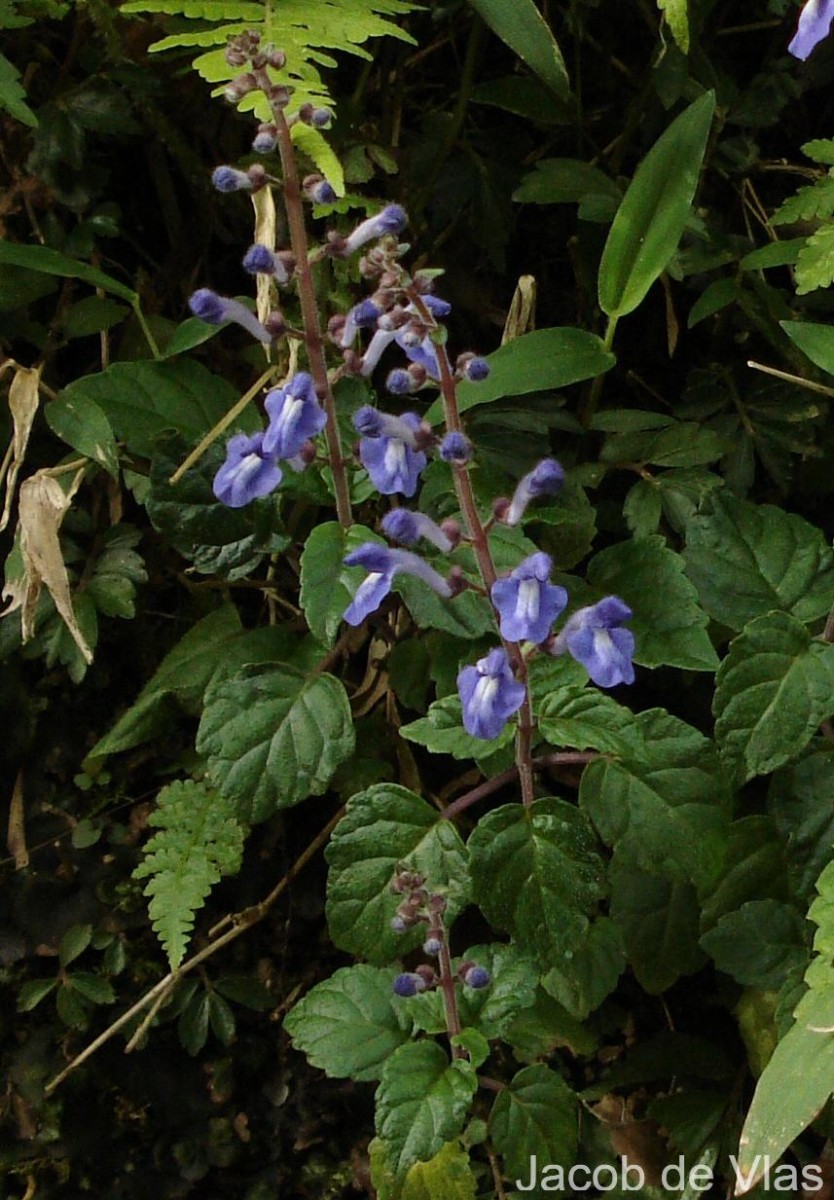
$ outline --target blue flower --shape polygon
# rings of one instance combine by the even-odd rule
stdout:
[[[506,524],[512,526],[518,525],[531,500],[542,495],[555,495],[562,489],[565,476],[564,470],[555,459],[544,459],[537,464],[535,468],[519,481],[510,504],[503,519]]]
[[[631,684],[635,677],[632,660],[635,644],[634,634],[621,626],[632,617],[632,610],[617,596],[608,596],[594,605],[580,609],[570,617],[554,644],[553,652],[559,654],[566,648],[573,657],[586,668],[592,681],[601,687],[612,687],[622,683]]]
[[[387,391],[394,395],[406,395],[411,393],[416,390],[416,381],[409,373],[406,369],[398,368],[391,371],[386,378],[385,386]]]
[[[239,301],[221,296],[207,288],[202,288],[193,293],[188,302],[192,314],[210,325],[220,325],[227,321],[231,321],[240,325],[262,343],[269,344],[273,341],[273,336],[257,319],[249,309]]]
[[[370,299],[366,299],[353,307],[348,311],[339,341],[341,348],[347,348],[353,344],[359,329],[375,327],[382,312]]]
[[[552,565],[551,557],[542,552],[537,552],[525,559],[507,578],[498,580],[491,589],[491,598],[500,615],[500,628],[502,637],[513,642],[529,641],[538,644],[548,637],[553,623],[567,606],[568,596],[565,589],[549,582]]]
[[[322,205],[335,203],[338,198],[331,184],[326,180],[322,180],[314,185],[310,196],[314,203]]]
[[[393,578],[399,572],[411,574],[419,578],[444,598],[451,598],[452,590],[448,583],[432,568],[415,554],[401,550],[393,550],[375,543],[365,543],[343,559],[345,566],[363,566],[369,573],[358,589],[342,617],[348,624],[356,626],[378,608],[391,589]]]
[[[407,216],[404,209],[400,205],[393,204],[388,206],[374,216],[369,218],[356,227],[344,243],[343,250],[344,254],[350,254],[369,241],[380,238],[388,234],[399,234],[407,223]]]
[[[252,143],[252,150],[257,153],[262,154],[267,154],[271,153],[275,150],[277,143],[277,130],[275,126],[266,122],[260,126]]]
[[[405,413],[399,418],[364,405],[353,416],[355,428],[362,435],[359,448],[360,458],[377,490],[384,495],[401,493],[409,497],[415,493],[420,474],[427,464],[426,454],[419,449],[415,435],[422,423],[416,413]]]
[[[481,989],[489,986],[492,980],[491,974],[487,968],[479,965],[472,965],[467,967],[463,975],[463,982],[469,987],[475,989]]]
[[[472,382],[481,382],[487,378],[490,372],[490,366],[488,362],[484,357],[474,356],[468,360],[463,369],[464,377]]]
[[[282,472],[272,456],[265,454],[263,450],[263,433],[250,436],[241,433],[231,438],[227,444],[227,454],[226,461],[217,473],[213,482],[213,492],[221,502],[232,508],[242,507],[254,500],[268,495],[278,487],[282,478]]]
[[[253,191],[254,184],[252,178],[246,173],[225,164],[215,169],[211,177],[214,188],[223,193],[229,193],[241,190]]]
[[[409,998],[418,994],[426,990],[428,985],[421,975],[414,972],[406,972],[397,976],[394,981],[392,987],[395,994],[402,997]]]
[[[264,450],[280,458],[291,458],[298,454],[305,442],[319,433],[326,425],[326,415],[319,403],[311,376],[304,372],[299,372],[282,388],[271,391],[266,397],[265,408],[271,420],[264,436]]]
[[[797,32],[788,47],[789,52],[800,60],[806,60],[817,44],[828,35],[834,14],[834,0],[808,0],[800,14]]]
[[[461,467],[470,461],[472,450],[471,442],[463,434],[457,431],[451,431],[444,436],[439,449],[440,457],[445,461]]]
[[[500,734],[507,720],[520,708],[525,696],[525,687],[514,678],[505,649],[496,648],[473,666],[463,667],[457,678],[458,689],[462,705],[463,724],[467,732],[474,737],[491,740]]]
[[[387,536],[406,545],[413,545],[422,537],[433,543],[436,547],[445,553],[449,553],[454,548],[452,540],[428,515],[403,508],[394,508],[383,517],[382,527]]]

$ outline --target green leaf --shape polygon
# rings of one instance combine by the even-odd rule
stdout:
[[[462,712],[460,698],[450,695],[432,703],[426,716],[401,727],[399,731],[401,736],[427,748],[434,753],[448,754],[462,760],[484,757],[511,743],[514,737],[515,727],[514,722],[508,722],[498,737],[488,740],[471,737],[462,726]]]
[[[617,184],[599,168],[581,160],[566,158],[540,159],[536,164],[533,171],[524,176],[520,185],[513,194],[512,199],[522,203],[550,204],[563,203],[580,203],[588,196],[601,196],[611,201],[615,207],[621,198],[621,192]]]
[[[461,988],[458,993],[459,1014],[463,1025],[475,1029],[486,1038],[492,1040],[503,1037],[512,1022],[520,1012],[533,1004],[536,996],[538,972],[534,960],[521,954],[514,946],[497,944],[469,946],[465,957],[488,969],[491,975],[491,984],[484,989]]]
[[[64,395],[46,405],[44,411],[47,422],[55,434],[74,449],[96,462],[116,478],[118,472],[118,455],[114,433],[105,414],[94,401],[81,395],[69,399]]]
[[[104,297],[92,296],[78,301],[66,310],[63,320],[65,336],[69,339],[89,336],[109,328],[123,320],[129,315],[130,310],[123,305]]]
[[[552,1165],[568,1169],[576,1160],[579,1133],[577,1100],[573,1092],[560,1075],[543,1064],[524,1067],[497,1096],[489,1118],[490,1135],[497,1150],[502,1155],[506,1172],[517,1180],[529,1180],[532,1160],[536,1155],[543,1172]]]
[[[795,273],[797,295],[806,295],[820,288],[828,288],[834,280],[834,226],[827,224],[820,228],[808,238],[797,259]]]
[[[189,443],[196,443],[237,400],[237,391],[221,377],[212,374],[200,363],[191,359],[172,362],[139,360],[115,363],[99,374],[83,376],[65,387],[61,394],[62,402],[93,401],[104,414],[117,438],[134,454],[150,457],[154,449],[154,440],[166,431],[177,430]]]
[[[588,919],[605,893],[602,868],[591,827],[573,805],[558,799],[540,799],[528,807],[510,803],[491,812],[481,819],[468,840],[475,900],[492,925],[513,935],[520,951],[533,955],[547,967],[563,956],[588,928]]]
[[[345,194],[345,181],[341,162],[319,129],[298,120],[291,127],[291,136],[294,146],[312,160],[317,170],[325,177],[339,198]]]
[[[350,1078],[360,1081],[379,1079],[383,1065],[397,1047],[410,1040],[410,1023],[403,1000],[393,994],[392,985],[397,973],[395,969],[357,965],[339,970],[329,979],[317,985],[296,1004],[284,1020],[284,1025],[296,1048],[306,1054],[311,1064],[332,1077]]]
[[[344,557],[366,542],[386,544],[377,534],[361,525],[353,525],[347,531],[336,521],[317,525],[309,534],[301,556],[300,585],[300,602],[311,632],[326,646],[332,646],[335,641],[345,609],[349,606],[356,588],[354,581],[363,579],[367,573],[361,568],[348,568],[343,565]]]
[[[444,600],[421,580],[403,573],[395,577],[393,590],[401,595],[416,624],[421,628],[441,630],[455,637],[471,642],[486,633],[494,633],[496,624],[493,610],[487,598],[467,589],[451,600]]]
[[[477,1085],[474,1070],[463,1058],[450,1064],[445,1052],[436,1043],[424,1042],[402,1045],[386,1061],[376,1096],[376,1130],[385,1143],[391,1168],[397,1176],[402,1176],[416,1161],[426,1162],[435,1156],[446,1142],[460,1134],[466,1120],[469,1106]]]
[[[450,923],[470,900],[470,883],[466,849],[452,823],[441,819],[438,811],[404,787],[382,783],[352,797],[348,804],[346,814],[335,830],[325,853],[331,869],[328,881],[327,916],[333,942],[342,949],[377,962],[387,962],[421,944],[425,937],[424,927],[405,934],[394,933],[390,924],[399,902],[390,891],[390,883],[399,864],[424,875],[433,891],[442,892],[447,900],[446,918]]]
[[[504,0],[470,0],[470,4],[499,38],[517,54],[545,85],[561,98],[566,99],[570,91],[570,85],[564,59],[552,32],[532,0],[513,0],[511,5]]]
[[[687,54],[689,50],[690,36],[688,13],[688,0],[658,0],[658,6],[663,15],[675,41],[683,53]]]
[[[58,988],[56,995],[56,1009],[61,1020],[71,1028],[82,1030],[86,1028],[88,1021],[88,1009],[85,1002],[81,999],[80,994],[75,992],[69,985],[65,984]]]
[[[38,125],[38,118],[25,102],[27,93],[24,87],[20,83],[20,73],[17,69],[4,55],[0,54],[0,108],[4,109],[13,119],[25,125],[33,128]]]
[[[58,986],[59,981],[57,977],[48,979],[27,980],[21,987],[17,996],[17,1012],[30,1012]]]
[[[814,752],[776,772],[771,782],[768,803],[775,824],[787,848],[787,873],[793,894],[802,902],[809,903],[813,895],[816,880],[831,858],[831,847],[834,842],[834,807],[831,803],[831,783],[834,766],[834,748],[827,739],[819,742]]]
[[[687,573],[697,589],[702,606],[716,621],[740,631],[750,620],[776,609],[791,613],[798,621],[809,622],[827,613],[834,602],[834,558],[820,531],[798,516],[771,505],[757,505],[735,498],[725,489],[709,496],[701,513],[693,517],[687,528],[687,544],[684,554]]]
[[[700,910],[696,892],[692,885],[658,878],[623,863],[616,856],[609,869],[611,892],[610,915],[621,930],[628,959],[641,986],[650,994],[660,994],[672,986],[681,976],[694,973],[704,964],[704,955],[698,947]]]
[[[67,976],[66,985],[75,989],[86,1000],[97,1005],[110,1004],[115,1002],[116,996],[111,983],[101,976],[88,972],[75,972]]]
[[[830,375],[834,376],[834,327],[817,323],[800,321],[781,321],[780,326],[790,339],[812,362]]]
[[[551,692],[544,700],[537,714],[539,731],[550,745],[585,749],[590,748],[613,754],[641,754],[642,737],[632,712],[595,688],[565,687]]]
[[[468,1156],[457,1142],[448,1142],[429,1162],[416,1162],[408,1171],[398,1200],[475,1200],[477,1189],[476,1181],[471,1169]],[[385,1194],[378,1192],[378,1200],[386,1200]]]
[[[750,901],[734,912],[725,914],[711,930],[702,937],[701,944],[720,970],[730,975],[743,986],[777,991],[791,971],[808,961],[804,932],[805,922],[793,906],[771,899]]]
[[[724,869],[710,892],[703,895],[702,930],[709,930],[721,916],[736,909],[748,900],[764,898],[788,899],[788,893],[783,845],[773,821],[768,816],[752,815],[735,821],[729,826]]]
[[[524,76],[509,75],[479,83],[473,90],[470,98],[473,103],[489,105],[526,118],[538,124],[568,124],[571,118],[568,105],[560,101],[536,79]]]
[[[834,177],[827,175],[806,186],[800,188],[796,194],[782,203],[771,218],[773,225],[794,224],[800,221],[827,220],[834,214]]]
[[[189,1055],[196,1056],[205,1046],[208,1036],[210,1012],[210,994],[201,988],[193,994],[180,1015],[177,1025],[177,1032],[180,1043]]]
[[[540,987],[533,1005],[525,1009],[515,1018],[504,1036],[518,1061],[529,1062],[548,1057],[558,1048],[567,1047],[574,1056],[593,1054],[597,1044],[593,1033],[568,1013],[566,1009]]]
[[[662,514],[662,501],[660,489],[655,482],[641,479],[630,490],[623,504],[623,515],[633,535],[636,540],[650,537],[656,533]]]
[[[608,463],[648,463],[671,467],[690,467],[707,464],[721,457],[731,446],[730,441],[709,428],[703,427],[694,422],[680,422],[658,430],[618,433],[606,439],[600,457],[601,461]]]
[[[459,411],[463,412],[505,397],[519,396],[538,391],[555,390],[604,374],[616,363],[614,355],[604,349],[601,339],[583,330],[572,327],[544,329],[525,334],[505,344],[486,358],[490,366],[490,373],[486,380],[478,383],[463,381],[458,386]],[[424,418],[432,425],[440,424],[444,418],[440,400],[431,405]]]
[[[657,535],[619,543],[602,551],[592,559],[587,572],[587,582],[602,594],[617,594],[633,609],[634,615],[629,625],[635,636],[634,661],[646,666],[670,665],[692,670],[716,670],[718,660],[706,631],[708,618],[699,605],[696,591],[684,574],[685,560],[667,547],[663,538]]]
[[[612,761],[598,758],[585,768],[580,787],[580,802],[607,844],[615,846],[623,862],[672,881],[692,882],[701,890],[707,889],[719,876],[725,851],[727,786],[714,744],[690,726],[658,708],[640,714],[637,719],[645,740],[646,757]]]
[[[733,641],[717,675],[713,709],[716,720],[715,735],[723,757],[741,783],[782,766],[805,748],[823,720],[834,712],[834,647],[812,640],[805,627],[786,613],[774,612],[751,621]]]
[[[138,530],[126,525],[118,525],[110,528],[105,534],[102,547],[87,586],[87,593],[94,601],[98,610],[107,615],[131,620],[135,615],[136,585],[147,581],[147,575],[142,558],[134,549],[142,537]]]
[[[223,795],[233,801],[238,818],[247,822],[261,822],[283,808],[290,807],[310,796],[324,793],[336,768],[353,753],[355,741],[350,707],[343,683],[327,673],[308,677],[286,666],[265,665],[242,668],[238,673],[212,687],[197,734],[197,750],[208,757],[210,773]]]
[[[59,960],[61,967],[65,968],[81,955],[88,947],[92,939],[92,926],[87,923],[70,927],[61,939],[59,947]]]
[[[78,278],[92,286],[118,296],[132,305],[137,304],[139,298],[136,292],[92,266],[44,246],[21,245],[0,240],[0,264],[21,267],[66,278]]]
[[[666,267],[675,252],[689,216],[710,129],[715,103],[714,92],[707,92],[680,114],[655,144],[638,167],[615,216],[603,253],[599,271],[599,304],[608,317],[618,318],[636,309],[652,285]]]
[[[237,873],[241,863],[244,833],[236,818],[233,803],[193,780],[169,784],[158,794],[156,810],[149,817],[149,824],[159,829],[145,846],[143,860],[134,872],[134,879],[149,879],[143,893],[151,899],[149,910],[154,929],[163,944],[172,971],[182,962],[193,929],[195,912],[203,907],[206,897],[223,876]]]
[[[236,1020],[233,1011],[223,998],[212,989],[208,994],[208,1011],[210,1027],[215,1037],[220,1041],[223,1046],[229,1046],[233,1042],[236,1032]]]
[[[597,1008],[614,989],[626,964],[625,952],[619,929],[609,917],[601,916],[594,920],[585,932],[564,954],[562,961],[544,975],[541,982],[544,989],[562,1005],[573,1018],[582,1021]]]

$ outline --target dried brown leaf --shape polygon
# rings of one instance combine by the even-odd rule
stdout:
[[[0,521],[0,531],[6,528],[9,520],[17,478],[24,461],[29,438],[39,402],[39,387],[42,365],[31,368],[17,366],[10,386],[8,401],[13,423],[13,437],[0,471],[0,480],[8,467],[4,507]]]

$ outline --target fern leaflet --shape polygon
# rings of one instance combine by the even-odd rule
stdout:
[[[233,803],[195,781],[170,783],[158,795],[157,808],[148,822],[160,829],[146,844],[144,861],[133,871],[136,879],[150,878],[143,893],[151,899],[149,910],[154,929],[161,941],[173,971],[182,961],[193,929],[195,912],[202,907],[211,889],[223,876],[237,872],[241,864],[244,830],[235,818]]]
[[[415,40],[390,19],[421,7],[410,0],[274,0],[264,5],[247,0],[130,0],[120,11],[127,13],[157,13],[201,23],[195,31],[176,32],[149,47],[153,51],[216,46],[192,61],[201,78],[218,85],[215,95],[239,72],[225,61],[225,45],[229,38],[249,29],[259,32],[263,43],[271,43],[286,53],[287,65],[280,71],[268,68],[273,81],[294,87],[293,109],[309,102],[316,106],[334,106],[318,68],[337,66],[329,50],[345,51],[368,60],[371,56],[362,44],[369,39],[388,35],[413,44]],[[259,120],[269,120],[269,107],[262,93],[251,92],[238,105],[242,111],[254,111]]]
[[[799,253],[796,266],[797,295],[805,295],[817,289],[830,286],[834,279],[834,225],[827,225],[822,227],[809,237]]]

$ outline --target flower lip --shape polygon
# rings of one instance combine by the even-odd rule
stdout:
[[[326,424],[326,414],[319,403],[311,376],[305,372],[298,372],[281,388],[272,390],[266,397],[265,407],[271,421],[264,436],[264,449],[280,458],[291,458],[298,454],[305,443],[320,432]]]
[[[834,0],[808,0],[800,13],[797,30],[788,47],[788,51],[795,57],[803,61],[807,60],[817,44],[828,36],[834,13]]]
[[[251,435],[239,434],[231,438],[227,444],[226,460],[215,475],[213,489],[215,496],[228,507],[241,508],[253,500],[268,495],[278,487],[282,478],[282,472],[273,459],[263,453],[263,433]]]
[[[623,627],[623,623],[632,616],[630,608],[617,596],[609,596],[595,604],[580,609],[572,615],[555,641],[553,649],[558,654],[566,649],[587,671],[592,681],[601,687],[607,688],[622,683],[634,683],[635,675],[632,659],[635,647],[635,639],[632,631]]]
[[[343,564],[350,567],[357,566],[363,566],[367,571],[383,573],[389,570],[391,563],[391,550],[387,547],[374,543],[369,542],[362,545],[344,557]]]
[[[458,674],[458,690],[461,701],[464,728],[471,736],[491,741],[500,734],[506,722],[519,708],[524,700],[525,687],[514,678],[506,651],[502,648],[495,648],[473,666],[466,666]]]

